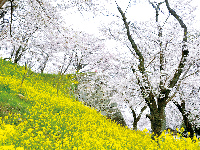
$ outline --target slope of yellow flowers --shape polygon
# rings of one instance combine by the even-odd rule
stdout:
[[[169,149],[176,150],[178,149],[183,150],[188,149],[195,150],[200,149],[199,141],[193,141],[190,139],[174,139],[172,136],[163,134],[157,141],[158,142],[151,140],[151,136],[147,130],[137,132],[120,126],[115,123],[108,120],[95,110],[85,106],[81,103],[67,97],[60,92],[58,97],[57,94],[57,90],[47,83],[41,82],[37,76],[32,77],[31,80],[24,80],[22,85],[22,79],[19,78],[17,72],[23,73],[25,71],[16,66],[9,64],[7,67],[11,68],[16,71],[12,75],[0,74],[0,84],[6,85],[8,87],[13,91],[17,92],[25,96],[27,101],[31,103],[32,107],[27,108],[27,114],[12,114],[0,119],[0,150],[16,150],[57,150],[119,150],[140,150]]]

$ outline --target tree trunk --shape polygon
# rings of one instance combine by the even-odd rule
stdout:
[[[156,103],[154,99],[155,99],[155,97],[151,92],[149,96],[149,97],[144,100],[151,102],[150,103],[150,105],[148,102],[148,105],[150,109],[150,114],[147,114],[146,117],[148,117],[150,119],[151,123],[151,128],[153,132],[152,137],[153,141],[155,138],[155,136],[160,136],[162,132],[162,131],[166,129],[166,119],[165,110],[166,104],[166,100],[168,97],[168,95],[169,91],[163,90],[162,90],[160,95],[157,99],[157,105]],[[160,96],[164,94],[164,95],[166,96],[162,97]]]
[[[185,127],[186,132],[190,132],[189,138],[190,137],[192,140],[194,136],[194,131],[192,127],[192,125],[189,120],[187,116],[188,115],[183,115],[183,118],[184,122],[186,129]]]
[[[24,48],[20,45],[16,52],[15,51],[15,55],[14,53],[14,49],[11,55],[11,59],[13,55],[14,55],[14,63],[16,63],[20,60],[22,56],[24,51],[25,51],[25,48]],[[21,49],[21,53],[20,51]]]
[[[185,131],[188,132],[190,132],[189,138],[190,136],[191,140],[194,136],[194,130],[191,123],[190,122],[188,116],[190,114],[186,113],[185,108],[185,101],[183,100],[181,100],[181,105],[179,104],[175,101],[173,102],[177,107],[182,114],[185,127]],[[185,136],[184,134],[183,136]]]
[[[140,119],[143,112],[147,107],[148,106],[144,106],[141,110],[140,115],[139,113],[138,117],[136,117],[136,113],[135,113],[134,109],[133,109],[130,107],[132,111],[132,114],[134,119],[133,126],[133,130],[137,130],[137,124]]]
[[[161,111],[156,111],[158,112],[152,115],[151,116],[151,128],[153,131],[152,139],[156,139],[153,137],[157,136],[160,136],[162,132],[162,131],[166,129],[166,125],[165,110],[164,112],[165,108],[166,107],[162,107]]]

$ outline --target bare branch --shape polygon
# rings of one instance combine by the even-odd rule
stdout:
[[[178,68],[174,75],[174,76],[170,82],[169,87],[169,88],[173,88],[178,81],[180,76],[181,75],[183,71],[183,67],[185,66],[186,58],[189,52],[188,51],[186,43],[187,41],[187,28],[183,21],[177,14],[174,10],[170,8],[168,0],[165,0],[167,8],[168,9],[170,14],[174,16],[174,17],[179,23],[184,30],[183,44],[182,47],[182,56],[178,66]]]
[[[138,68],[143,75],[145,72],[144,63],[144,59],[141,52],[139,50],[135,42],[131,36],[129,26],[126,20],[127,18],[126,19],[125,15],[119,6],[118,5],[118,9],[121,14],[123,20],[127,31],[127,34],[128,38],[131,43],[132,47],[135,51],[138,56],[139,56],[139,60],[140,64],[139,64]]]
[[[164,27],[164,26],[169,18],[170,14],[169,14],[164,23],[162,27]]]
[[[133,56],[135,56],[136,59],[137,57],[136,56],[129,46],[126,44],[127,48],[129,49]],[[111,32],[110,28],[109,27],[109,31],[111,35],[115,40],[116,38]]]
[[[181,20],[180,16],[178,16],[176,12],[172,9],[170,8],[168,0],[165,0],[168,11],[169,9],[170,14],[174,16],[184,30],[184,36],[183,41],[186,42],[187,42],[187,27],[184,23],[182,19]]]
[[[159,3],[155,6],[153,2],[150,2],[150,0],[149,1],[150,5],[151,4],[156,11],[156,22],[158,22],[158,18],[159,14],[158,12],[160,11],[160,5],[164,3],[165,2],[161,2]]]
[[[157,54],[161,53],[159,51],[158,53],[154,55],[154,57],[150,62],[145,68],[148,68],[151,63],[155,60]]]
[[[72,57],[71,55],[70,60],[66,68],[63,72],[63,74],[67,71],[72,61]]]
[[[186,78],[185,76],[186,76],[188,72],[192,65],[192,63],[190,63],[188,68],[185,72],[182,78],[183,79],[180,79],[175,92],[174,93],[171,97],[167,99],[166,104],[174,98],[176,94],[179,90],[181,83],[182,80]]]
[[[138,57],[139,61],[138,69],[142,75],[142,81],[138,78],[136,73],[136,75],[137,81],[138,79],[138,84],[140,87],[141,92],[147,104],[150,108],[151,109],[155,109],[156,107],[157,109],[156,104],[154,97],[155,96],[152,90],[152,87],[148,79],[148,76],[145,70],[144,63],[144,58],[142,54],[138,48],[135,42],[130,33],[129,25],[126,19],[125,15],[119,6],[117,5],[118,10],[120,13],[126,29],[127,30],[127,34],[128,40],[129,40],[131,44],[133,49]]]
[[[182,79],[183,80],[190,76],[195,74],[199,72],[200,72],[200,70],[197,70],[197,71],[191,74],[190,74]]]
[[[198,70],[193,73],[188,75],[181,79],[183,80],[190,76],[195,74],[199,72],[200,72],[200,70]],[[200,59],[196,59],[199,60],[200,60]],[[194,64],[194,63],[193,62],[193,64]]]
[[[128,8],[130,5],[131,0],[130,0],[128,5],[125,11],[126,14],[128,9]]]

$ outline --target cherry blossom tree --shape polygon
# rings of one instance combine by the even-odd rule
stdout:
[[[78,87],[75,91],[74,93],[76,93],[75,95],[78,100],[83,102],[83,104],[92,108],[93,107],[94,108],[103,115],[107,117],[107,119],[110,119],[123,126],[126,126],[126,123],[123,117],[121,112],[117,106],[117,104],[116,102],[112,102],[111,98],[113,95],[113,88],[109,87],[108,82],[109,75],[105,75],[104,73],[92,72],[88,73],[84,73],[76,74],[76,77],[79,82]]]
[[[185,1],[181,1],[181,3],[173,2],[169,4],[168,0],[157,2],[158,3],[149,1],[155,11],[155,23],[153,20],[143,23],[136,23],[138,22],[131,23],[126,16],[128,15],[128,10],[129,6],[124,10],[117,4],[118,11],[121,16],[123,24],[121,31],[117,30],[112,26],[112,29],[107,27],[107,33],[119,39],[121,43],[125,42],[134,58],[129,62],[129,70],[131,70],[135,77],[131,79],[135,81],[134,85],[137,84],[136,88],[129,88],[133,82],[128,77],[129,84],[123,79],[127,77],[124,73],[123,76],[119,76],[118,80],[122,80],[122,84],[120,84],[117,94],[115,98],[119,98],[120,93],[124,95],[124,97],[129,97],[129,100],[122,99],[128,102],[132,108],[130,101],[134,101],[128,95],[128,90],[132,90],[130,93],[136,93],[140,92],[140,96],[144,101],[150,110],[150,114],[146,115],[151,120],[151,127],[155,135],[160,135],[163,130],[166,129],[166,114],[165,109],[170,102],[174,102],[174,104],[180,103],[180,99],[177,98],[180,90],[187,94],[188,87],[198,87],[198,84],[194,83],[191,85],[186,81],[193,79],[192,76],[187,76],[192,72],[193,74],[199,70],[196,66],[200,61],[194,56],[199,54],[198,47],[198,38],[194,40],[190,39],[188,34],[194,30],[191,26],[192,25],[190,20],[193,18],[192,12],[196,9]],[[186,109],[194,109],[190,102],[196,100],[187,98],[185,101],[188,105]],[[116,26],[121,27],[120,23],[116,21]],[[199,76],[195,76],[194,80],[198,80]],[[126,40],[124,37],[122,33],[126,34]],[[142,111],[145,105],[141,106]],[[177,104],[172,108],[176,109]],[[181,109],[185,109],[183,105]],[[160,15],[163,18],[159,19]],[[138,89],[136,91],[131,89]],[[117,71],[118,75],[119,71]],[[134,111],[133,114],[135,116]]]
[[[50,28],[52,23],[53,24],[57,23],[56,17],[59,18],[56,15],[56,12],[52,11],[48,11],[44,9],[44,6],[52,8],[48,3],[44,3],[40,1],[33,1],[23,0],[21,1],[17,1],[16,4],[18,6],[13,14],[11,14],[11,21],[2,29],[1,36],[1,42],[6,43],[7,45],[7,49],[11,50],[12,48],[11,56],[13,59],[14,63],[17,63],[27,51],[31,49],[32,45],[30,41],[34,34],[38,31],[44,30],[46,29],[47,31],[47,25],[49,30]],[[50,19],[50,15],[52,18],[54,19]],[[54,9],[50,9],[48,10],[52,10]]]
[[[63,73],[67,72],[68,68],[75,69],[78,71],[84,67],[83,66],[93,62],[88,60],[91,60],[88,55],[96,55],[96,51],[97,51],[103,48],[102,42],[95,37],[82,32],[74,31],[70,28],[64,27],[65,23],[64,23],[62,18],[59,14],[56,8],[46,1],[42,0],[38,0],[34,1],[30,0],[20,0],[15,2],[18,7],[13,14],[12,22],[6,23],[1,33],[1,38],[2,48],[4,47],[9,50],[5,53],[10,53],[12,59],[15,64],[19,62],[22,64],[27,61],[34,64],[42,72],[44,72],[46,66],[49,66],[51,61],[51,64],[55,64],[57,68],[61,69]],[[86,3],[85,1],[79,1],[79,4]],[[72,3],[70,7],[74,7]],[[96,57],[91,56],[92,59]],[[12,26],[10,29],[10,24]]]

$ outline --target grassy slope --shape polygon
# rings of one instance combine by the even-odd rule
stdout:
[[[33,73],[24,67],[19,66],[10,62],[4,61],[0,58],[0,117],[2,117],[2,121],[0,127],[0,148],[11,147],[11,149],[15,147],[28,149],[32,148],[33,149],[86,149],[155,149],[157,144],[150,139],[150,135],[140,131],[136,132],[120,126],[106,119],[94,110],[81,104],[73,99],[73,92],[71,99],[69,94],[62,94],[65,92],[69,93],[71,89],[75,88],[76,84],[73,79],[73,75],[64,76],[45,74],[44,75]],[[168,140],[162,140],[160,149],[165,149],[190,148],[195,149],[199,148],[198,143],[194,144],[189,139],[176,142],[169,137]],[[16,94],[23,94],[26,98],[21,99]]]

